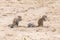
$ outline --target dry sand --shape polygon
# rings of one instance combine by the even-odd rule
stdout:
[[[60,40],[60,0],[0,0],[0,40]],[[42,17],[43,15],[47,15],[48,19],[47,17],[47,21],[44,22],[44,27],[38,27],[28,28],[27,25],[30,21],[31,22],[35,24],[36,26],[37,24],[38,19]],[[23,26],[24,27],[19,27],[11,28],[7,26],[12,23],[12,20],[16,17],[18,16],[22,16],[22,20],[23,19],[19,24],[19,26]]]

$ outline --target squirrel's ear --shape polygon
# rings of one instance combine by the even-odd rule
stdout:
[[[21,16],[17,16],[20,18],[21,18]]]
[[[47,18],[47,16],[45,15],[41,16],[44,18]]]

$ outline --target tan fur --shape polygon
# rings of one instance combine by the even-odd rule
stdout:
[[[45,15],[43,15],[42,18],[41,17],[38,21],[38,27],[41,26],[43,26],[43,22],[46,21],[47,16]]]
[[[15,27],[13,26],[18,26],[20,20],[21,21],[22,21],[22,17],[20,16],[16,17],[18,18],[14,18],[13,23],[12,22],[11,28]]]

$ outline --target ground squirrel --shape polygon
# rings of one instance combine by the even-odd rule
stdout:
[[[13,21],[11,25],[11,28],[15,27],[13,26],[18,26],[20,20],[21,21],[22,21],[22,17],[21,16],[17,16],[19,17],[13,19]]]
[[[41,26],[43,26],[43,21],[46,21],[47,16],[45,15],[43,15],[42,18],[41,17],[38,21],[38,27]]]

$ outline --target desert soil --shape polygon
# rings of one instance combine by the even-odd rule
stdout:
[[[60,0],[0,0],[0,40],[60,40]],[[28,29],[27,24],[31,22],[32,24],[33,22],[36,26],[37,24],[38,19],[42,17],[43,15],[47,15],[47,19],[44,23],[44,27],[31,27],[29,28]],[[22,21],[19,23],[20,24],[18,25],[22,27],[17,27],[11,28],[7,25],[12,24],[13,19],[18,16],[22,16]]]

